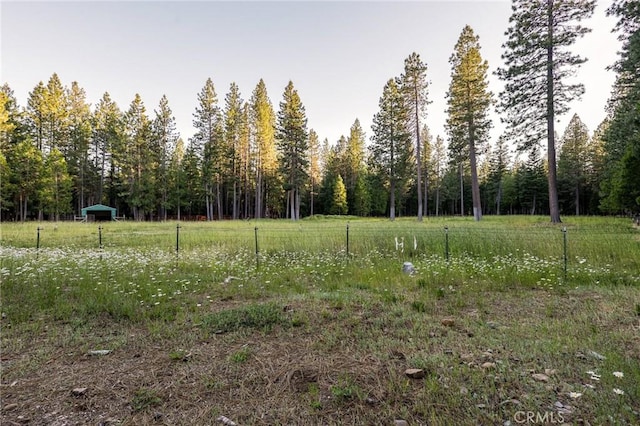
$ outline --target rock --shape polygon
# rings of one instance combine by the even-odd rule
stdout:
[[[405,375],[410,378],[416,379],[420,379],[425,377],[425,371],[422,369],[412,368],[405,370]]]
[[[3,411],[10,411],[16,409],[18,406],[18,404],[12,403],[7,405],[2,408]]]
[[[108,354],[112,351],[110,350],[92,350],[88,352],[88,355],[93,356],[103,356]]]
[[[394,420],[394,426],[408,426],[408,422],[404,420]]]
[[[484,351],[481,356],[485,359],[493,359],[493,353],[489,351]]]
[[[402,271],[404,274],[413,275],[417,272],[416,271],[414,265],[410,262],[404,262],[403,264]]]
[[[81,388],[75,388],[72,390],[72,394],[75,396],[82,396],[86,394],[88,388],[84,387],[79,387]]]
[[[227,426],[237,426],[237,424],[236,423],[225,416],[220,416],[215,420]]]
[[[375,398],[369,397],[368,396],[365,400],[366,403],[370,405],[376,405],[378,402]]]
[[[547,375],[540,373],[534,373],[536,374],[532,374],[532,378],[537,381],[543,382],[547,382],[549,381],[549,377]]]
[[[455,319],[450,317],[446,317],[448,318],[444,318],[440,321],[443,326],[452,327],[455,325]]]
[[[448,355],[452,355],[453,354],[453,350],[449,349],[445,349],[444,352],[444,354]]]
[[[481,365],[482,370],[483,369],[487,369],[486,370],[495,368],[495,363],[491,362],[486,362]]]
[[[598,360],[605,360],[606,358],[606,357],[594,351],[590,350],[591,351],[588,351],[589,356],[590,356]]]
[[[563,408],[564,406],[560,401],[556,401],[554,404],[555,407],[558,408]]]
[[[467,395],[469,391],[468,390],[467,388],[463,386],[464,387],[460,387],[460,391],[459,391],[461,395]]]
[[[556,374],[556,370],[554,369],[545,369],[545,375],[550,376],[552,376]]]

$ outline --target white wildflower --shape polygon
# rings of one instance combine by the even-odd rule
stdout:
[[[624,391],[620,389],[616,388],[615,389],[614,387],[613,392],[619,395],[624,395]]]
[[[615,371],[617,372],[613,372],[613,375],[618,378],[620,378],[624,377],[624,373],[623,372]]]
[[[576,399],[582,396],[582,393],[576,392],[569,392],[569,396],[574,399]]]

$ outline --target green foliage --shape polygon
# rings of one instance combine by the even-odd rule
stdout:
[[[347,191],[342,179],[342,178],[339,174],[334,182],[333,189],[333,194],[332,201],[331,205],[329,209],[329,214],[336,215],[342,215],[347,214],[348,210],[347,195]]]
[[[157,391],[152,389],[142,388],[136,391],[130,403],[131,406],[134,411],[142,411],[148,408],[159,405],[163,402],[159,395]]]
[[[214,313],[208,315],[203,318],[203,323],[206,328],[214,332],[230,332],[245,329],[264,329],[269,330],[275,325],[287,323],[282,313],[282,307],[274,304],[254,304],[235,309],[224,310]]]
[[[590,194],[587,193],[586,185],[589,172],[589,165],[591,164],[589,152],[589,134],[587,129],[576,113],[572,118],[567,127],[561,140],[560,150],[558,162],[558,189],[560,197],[564,202],[560,207],[564,206],[564,212],[570,212],[572,208],[576,215],[583,213],[586,209],[584,205],[587,198]]]

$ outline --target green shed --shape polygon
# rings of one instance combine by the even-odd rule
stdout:
[[[116,208],[111,207],[100,204],[97,204],[81,209],[81,214],[84,221],[111,221],[116,220]]]

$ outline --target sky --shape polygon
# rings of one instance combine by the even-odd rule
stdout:
[[[429,94],[426,121],[433,135],[445,136],[446,94],[450,81],[451,66],[448,61],[463,27],[469,24],[480,38],[482,56],[489,63],[489,88],[497,97],[503,85],[492,73],[502,64],[501,55],[511,9],[510,1],[411,1],[405,2],[347,1],[228,1],[103,1],[45,2],[1,0],[0,5],[0,82],[9,84],[21,106],[26,106],[29,93],[41,80],[45,85],[54,72],[66,87],[76,80],[86,92],[88,102],[95,106],[106,91],[124,112],[139,92],[151,119],[163,94],[167,96],[181,136],[185,141],[195,133],[192,124],[198,94],[209,77],[213,81],[221,108],[230,84],[236,81],[244,99],[248,100],[260,78],[265,81],[270,98],[277,112],[287,81],[292,80],[306,110],[309,127],[333,144],[343,135],[348,136],[351,125],[359,118],[369,140],[371,125],[385,82],[402,73],[405,58],[415,51],[428,66]],[[593,18],[584,23],[594,30],[575,45],[574,52],[590,59],[579,70],[575,78],[585,84],[586,94],[571,105],[571,112],[559,118],[556,128],[561,136],[573,113],[577,113],[592,132],[605,117],[605,107],[616,75],[605,69],[616,60],[620,44],[611,30],[616,21],[604,14],[609,1],[599,0]],[[494,142],[504,129],[497,114],[492,113],[494,127],[491,137]]]

